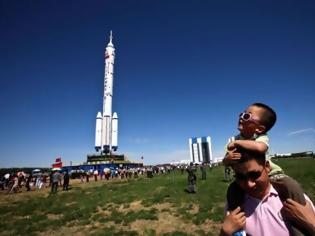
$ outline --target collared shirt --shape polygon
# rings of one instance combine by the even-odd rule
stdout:
[[[291,229],[290,225],[285,223],[282,218],[280,211],[282,209],[283,205],[277,192],[271,184],[269,192],[262,200],[255,198],[245,194],[245,201],[242,207],[246,217],[246,224],[244,229],[247,235],[252,236],[268,235],[269,236],[277,236],[290,235],[289,232]],[[315,215],[315,207],[313,203],[308,196],[304,193],[305,198],[312,208]],[[225,214],[230,214],[227,210],[227,203],[226,201],[225,210]]]
[[[266,235],[271,236],[289,236],[290,226],[285,223],[282,218],[280,211],[283,206],[282,202],[276,190],[271,186],[269,192],[262,200],[246,195],[244,205],[244,210],[246,217],[246,224],[245,229],[246,233],[255,236],[262,236]]]

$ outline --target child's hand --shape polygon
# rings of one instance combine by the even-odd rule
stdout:
[[[237,150],[235,149],[231,150],[229,150],[226,155],[226,158],[232,160],[239,160],[241,157],[241,153],[237,152]]]
[[[227,152],[227,153],[224,159],[223,160],[224,165],[231,165],[238,161],[241,157],[241,154],[238,152],[236,152],[236,149],[234,149],[232,150]]]
[[[240,207],[237,207],[236,209],[229,213],[228,211],[226,216],[225,216],[223,224],[221,230],[221,235],[231,235],[235,232],[241,229],[245,226],[246,221],[246,217],[244,212],[242,212]]]
[[[285,217],[294,221],[299,224],[306,225],[306,227],[310,227],[313,231],[312,230],[313,234],[315,230],[315,216],[314,211],[312,207],[308,201],[305,206],[300,204],[292,199],[288,198],[283,204],[283,207],[282,212]]]
[[[234,151],[232,150],[236,149],[235,141],[230,142],[227,146],[227,150],[230,151]]]

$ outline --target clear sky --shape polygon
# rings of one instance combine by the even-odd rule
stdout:
[[[102,110],[104,63],[104,50],[109,40],[109,31],[113,30],[113,41],[116,51],[114,82],[113,109],[119,116],[119,153],[126,154],[132,161],[140,161],[143,155],[145,165],[184,159],[189,159],[188,138],[198,136],[211,136],[214,157],[222,156],[228,137],[237,133],[237,115],[253,102],[263,102],[274,108],[278,115],[278,121],[270,133],[271,153],[282,153],[315,150],[315,1],[240,1],[162,0],[158,1],[96,0],[57,1],[45,0],[20,1],[0,0],[0,167],[48,166],[60,155],[66,165],[85,162],[87,154],[94,153],[95,121],[97,112]]]

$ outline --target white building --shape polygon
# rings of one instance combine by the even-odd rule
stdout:
[[[203,137],[195,138],[197,137],[189,138],[190,158],[192,163],[202,163],[204,162],[211,163],[209,162],[214,163],[214,162],[212,154],[211,140],[210,136],[206,136],[208,137]]]

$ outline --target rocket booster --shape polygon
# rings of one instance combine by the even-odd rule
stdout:
[[[104,84],[103,107],[103,113],[98,112],[96,118],[95,144],[96,151],[100,151],[104,153],[111,153],[111,151],[116,151],[118,147],[118,118],[117,113],[112,114],[112,106],[113,86],[115,53],[115,49],[112,40],[112,30],[110,33],[110,40],[105,50],[104,59],[105,68],[104,75]]]

